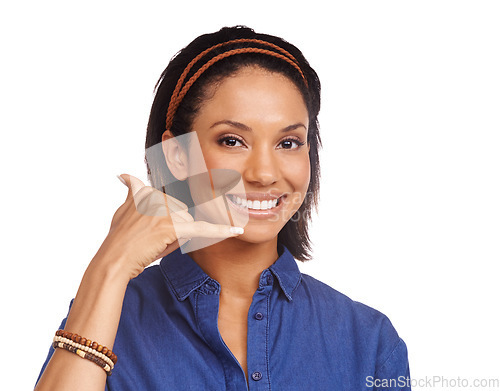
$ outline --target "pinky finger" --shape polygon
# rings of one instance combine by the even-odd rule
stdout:
[[[190,239],[194,237],[217,238],[227,238],[236,236],[244,233],[244,229],[240,227],[234,227],[227,225],[212,224],[204,221],[194,221],[196,222],[174,223],[174,228],[178,238]]]

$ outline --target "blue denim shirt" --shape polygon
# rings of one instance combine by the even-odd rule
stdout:
[[[125,296],[122,313],[114,348],[119,360],[113,372],[107,380],[106,390],[190,390],[194,391],[289,390],[320,391],[349,390],[410,390],[409,371],[406,346],[385,315],[369,307],[354,301],[311,276],[301,273],[294,258],[286,247],[279,247],[280,255],[276,262],[261,273],[259,284],[248,313],[247,357],[248,385],[244,371],[221,337],[218,328],[218,315],[220,284],[208,276],[188,254],[184,254],[178,249],[161,260],[160,265],[152,266],[130,282]],[[42,371],[53,353],[52,347]]]

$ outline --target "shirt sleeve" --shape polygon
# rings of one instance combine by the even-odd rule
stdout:
[[[407,348],[403,340],[400,337],[398,342],[384,363],[378,368],[372,381],[374,391],[411,391],[411,386]]]
[[[51,343],[47,357],[42,367],[36,382],[35,387],[43,373],[55,350],[52,346],[52,344]],[[68,311],[68,313],[64,319],[62,321],[59,327],[59,329],[64,329],[69,312],[73,303],[73,300],[71,300]]]
[[[43,373],[55,350],[52,346],[52,344],[51,343],[47,357],[43,365],[36,382],[35,387]],[[68,313],[66,316],[62,321],[59,327],[59,329],[64,329],[67,319],[67,317],[72,306],[74,299],[72,299],[69,306]],[[106,382],[105,390],[103,391],[108,391],[108,387]]]

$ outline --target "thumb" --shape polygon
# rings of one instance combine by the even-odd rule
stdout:
[[[131,193],[132,196],[136,195],[139,190],[144,187],[145,187],[145,184],[139,179],[131,175],[127,174],[120,174],[122,175],[117,175],[118,179],[126,186],[127,186],[129,190],[129,194]]]

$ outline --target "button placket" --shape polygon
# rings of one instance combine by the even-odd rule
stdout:
[[[259,289],[255,292],[252,303],[249,310],[248,325],[247,365],[249,377],[249,390],[270,390],[269,378],[268,376],[269,370],[268,366],[269,360],[269,343],[268,336],[269,320],[268,316],[269,306],[269,300],[273,282],[273,277],[267,268],[262,274],[259,283]]]
[[[218,283],[212,280],[203,285],[196,294],[194,301],[196,318],[201,332],[205,340],[216,355],[224,371],[225,386],[227,390],[240,390],[247,389],[244,372],[232,354],[228,349],[221,338],[218,328],[219,296],[220,289]]]

